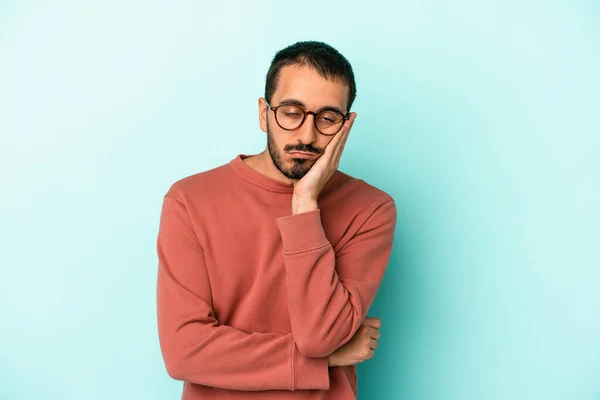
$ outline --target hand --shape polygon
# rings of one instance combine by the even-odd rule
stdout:
[[[379,330],[381,323],[379,318],[375,318],[365,317],[359,328],[350,341],[328,356],[329,366],[340,366],[353,365],[374,357],[374,351],[378,346],[377,340],[380,336]]]
[[[339,161],[350,131],[357,114],[352,112],[342,128],[334,137],[325,148],[324,152],[317,160],[306,175],[294,183],[294,191],[292,201],[292,212],[295,214],[312,210],[317,209],[317,197],[326,183],[337,169],[339,165]]]

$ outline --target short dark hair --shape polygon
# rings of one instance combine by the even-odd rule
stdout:
[[[356,88],[354,76],[352,68],[347,59],[333,47],[325,43],[317,41],[299,41],[277,52],[272,61],[269,69],[267,73],[265,89],[265,98],[269,104],[278,84],[281,69],[286,66],[294,65],[307,66],[316,70],[320,75],[326,79],[330,79],[339,80],[349,87],[348,112],[356,96]]]

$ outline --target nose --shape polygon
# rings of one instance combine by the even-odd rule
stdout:
[[[311,144],[315,142],[319,133],[316,129],[314,122],[315,114],[307,114],[303,123],[299,128],[296,136],[298,137],[299,141],[305,144]]]

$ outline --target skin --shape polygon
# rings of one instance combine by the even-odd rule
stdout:
[[[267,148],[261,153],[245,158],[244,162],[252,168],[265,175],[285,183],[294,185],[291,205],[293,214],[317,210],[319,193],[337,169],[345,145],[357,114],[352,112],[340,131],[333,136],[322,135],[314,126],[314,115],[307,115],[303,125],[292,131],[283,130],[276,122],[274,112],[268,109],[265,98],[260,97],[258,101],[259,121],[261,130],[268,135]],[[277,88],[272,97],[270,104],[276,108],[283,100],[292,99],[302,102],[306,110],[315,112],[325,107],[336,107],[346,114],[349,94],[349,88],[342,81],[326,79],[310,67],[293,65],[282,68]],[[366,317],[352,339],[329,356],[329,366],[353,365],[373,357],[379,335],[380,319]],[[310,158],[304,159],[291,154],[293,150],[311,153]]]
[[[379,330],[381,323],[379,318],[365,317],[359,328],[349,342],[339,348],[328,357],[329,366],[341,366],[357,364],[374,357],[374,351],[378,346],[378,340],[380,336]]]

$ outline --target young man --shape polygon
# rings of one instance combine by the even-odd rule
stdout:
[[[268,72],[265,97],[258,100],[260,128],[267,133],[267,149],[258,155],[239,155],[225,165],[181,179],[173,184],[164,197],[157,243],[159,264],[157,288],[158,328],[161,348],[167,371],[171,377],[184,381],[183,399],[356,399],[356,364],[372,357],[379,337],[380,319],[365,317],[383,277],[391,252],[396,220],[395,202],[387,193],[336,169],[356,115],[350,109],[356,93],[352,68],[346,59],[332,47],[320,42],[299,42],[276,53]]]

